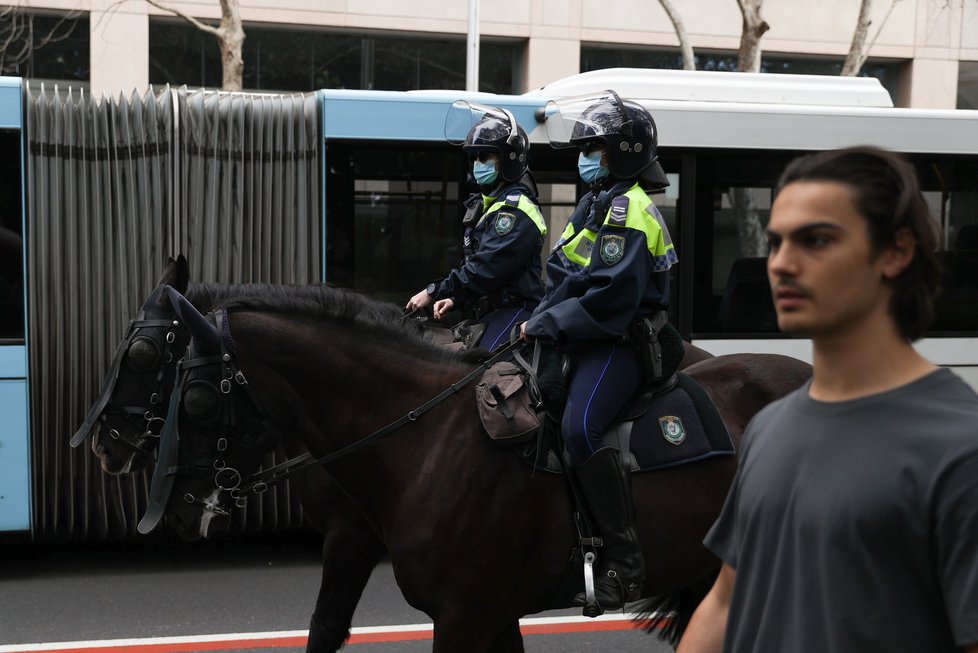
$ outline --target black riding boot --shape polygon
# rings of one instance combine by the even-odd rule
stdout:
[[[639,600],[645,573],[644,560],[636,528],[635,510],[632,497],[630,471],[624,468],[618,451],[611,448],[603,448],[593,455],[574,471],[604,545],[597,550],[597,562],[595,574],[595,594],[598,605],[604,610],[618,610],[627,602]],[[585,593],[575,596],[575,605],[586,605]]]

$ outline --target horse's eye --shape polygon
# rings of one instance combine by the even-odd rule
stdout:
[[[143,336],[138,336],[133,340],[128,349],[127,356],[127,364],[129,368],[136,372],[146,372],[154,370],[159,367],[161,360],[161,355],[159,346],[153,339]]]
[[[201,381],[191,384],[183,393],[183,409],[188,417],[195,422],[202,425],[212,424],[218,418],[221,404],[218,390],[209,383]]]

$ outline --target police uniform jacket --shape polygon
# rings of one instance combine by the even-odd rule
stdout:
[[[548,276],[547,293],[526,325],[526,334],[562,345],[591,341],[608,341],[620,338],[636,318],[667,308],[669,292],[669,268],[678,260],[663,218],[643,189],[634,181],[623,181],[596,195],[589,191],[579,202],[558,242],[548,258]]]
[[[463,221],[465,227],[463,249],[464,257],[460,266],[450,271],[445,278],[434,283],[434,299],[453,298],[457,308],[467,308],[485,296],[495,308],[527,301],[535,305],[543,296],[541,253],[546,227],[536,199],[521,184],[512,184],[502,189],[498,196],[474,195],[464,202],[468,210]]]

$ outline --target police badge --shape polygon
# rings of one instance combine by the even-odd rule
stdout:
[[[679,417],[675,416],[663,416],[659,418],[660,427],[664,437],[668,442],[674,445],[680,445],[685,439],[686,435],[685,430]]]
[[[504,213],[500,212],[495,222],[495,229],[498,235],[506,235],[513,229],[515,222],[515,216],[510,213]]]
[[[602,237],[601,244],[599,249],[601,258],[607,265],[613,265],[618,262],[622,258],[624,251],[624,237],[615,235],[606,235]]]

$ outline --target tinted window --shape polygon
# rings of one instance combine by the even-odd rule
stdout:
[[[28,12],[19,7],[0,7],[0,41],[3,45],[0,55],[0,67],[3,75],[60,80],[88,80],[90,76],[89,16],[78,11],[55,15]]]
[[[0,341],[24,341],[24,294],[22,221],[20,141],[18,132],[0,132]]]
[[[654,68],[661,69],[682,69],[681,55],[676,51],[667,51],[639,48],[616,48],[594,45],[584,45],[581,50],[581,72],[593,70],[620,67]],[[763,54],[760,72],[793,74],[840,75],[844,59],[789,57]],[[879,62],[867,61],[858,75],[876,77],[890,94],[895,104],[899,73],[899,62]],[[719,71],[737,71],[737,54],[694,50],[694,58],[696,70]]]
[[[247,26],[244,47],[244,87],[257,90],[304,91],[327,88],[372,89],[378,90],[465,89],[465,40],[460,37],[379,35],[306,29],[290,29]],[[221,86],[221,65],[216,38],[181,22],[150,19],[150,82],[154,84],[184,84],[217,87]],[[498,93],[517,93],[521,85],[519,74],[524,48],[520,41],[484,41],[480,55],[480,90]]]

